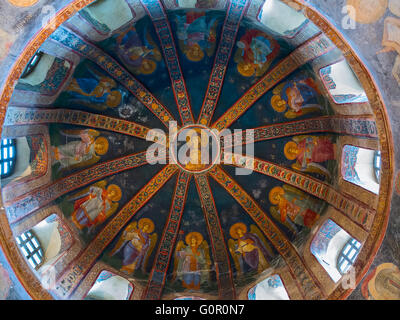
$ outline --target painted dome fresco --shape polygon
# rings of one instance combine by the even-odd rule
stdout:
[[[44,19],[40,28],[27,32],[28,41],[17,42],[20,52],[9,67],[1,97],[1,188],[0,241],[9,265],[28,294],[35,299],[346,299],[366,274],[381,244],[387,227],[393,179],[393,146],[391,129],[383,98],[370,71],[343,35],[313,6],[299,0],[76,0],[64,2],[61,8]],[[390,274],[399,284],[399,269],[390,263],[377,271]],[[377,283],[373,290],[384,296],[383,290],[400,299],[399,291],[381,288]],[[35,6],[36,1],[9,1],[16,6]]]

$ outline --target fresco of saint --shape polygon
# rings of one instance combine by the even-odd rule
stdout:
[[[113,184],[109,185],[106,189],[107,182],[104,180],[93,185],[69,199],[69,201],[74,201],[74,210],[72,214],[72,220],[76,227],[81,230],[88,228],[90,232],[96,226],[104,222],[108,218],[115,213],[119,205],[118,202],[121,198],[122,194],[121,190],[117,185]]]
[[[365,277],[363,282],[361,286],[361,291],[363,296],[368,300],[400,300],[400,269],[395,265],[391,263],[383,263],[376,268],[372,271]]]
[[[115,80],[112,79],[103,75],[94,69],[88,67],[89,74],[84,77],[73,78],[67,89],[67,94],[68,92],[70,102],[82,104],[91,108],[103,111],[109,108],[114,108],[120,105],[122,101],[122,93],[118,90],[118,86]]]
[[[336,146],[329,137],[324,136],[320,137],[314,136],[297,136],[285,145],[284,150],[285,157],[289,160],[297,160],[292,166],[292,168],[298,171],[316,173],[326,176],[330,176],[330,172],[326,168],[319,164],[320,163],[330,160],[335,160]]]
[[[81,140],[75,140],[59,146],[52,146],[52,153],[53,165],[60,163],[58,170],[71,169],[79,167],[85,167],[93,164],[99,161],[101,155],[105,155],[109,148],[109,143],[106,137],[99,137],[100,133],[98,131],[91,129],[85,130],[69,130],[61,131],[61,134],[68,137],[80,139]]]
[[[116,38],[118,55],[124,63],[134,74],[139,75],[141,74],[146,75],[152,74],[156,70],[157,62],[161,61],[161,54],[159,49],[149,33],[145,29],[143,33],[145,35],[142,39],[135,28],[131,28],[120,33]]]
[[[268,260],[272,257],[271,250],[268,246],[264,237],[257,227],[254,225],[250,225],[250,233],[247,227],[244,223],[239,222],[231,226],[230,231],[231,239],[228,240],[228,244],[229,250],[233,258],[238,275],[241,275],[246,272],[251,271],[255,271],[259,273],[268,268],[269,264]]]
[[[209,252],[209,248],[208,244],[201,234],[197,232],[191,232],[186,235],[185,240],[186,246],[182,240],[178,242],[175,252],[174,271],[173,280],[178,280],[182,281],[182,286],[187,289],[199,290],[202,283],[209,280],[209,271],[211,266],[211,262]]]
[[[207,22],[207,20],[204,12],[189,12],[183,16],[177,16],[177,34],[179,41],[179,46],[189,60],[195,62],[200,62],[204,57],[206,52],[209,58],[214,53],[216,45],[216,28],[218,23],[216,17]]]
[[[155,228],[154,222],[148,218],[143,218],[138,221],[134,221],[127,226],[116,245],[110,253],[110,257],[120,253],[122,256],[122,267],[120,271],[131,274],[140,269],[144,273],[146,273],[146,267],[150,256],[157,242],[157,234],[153,233]]]
[[[276,206],[271,208],[271,213],[274,217],[276,219],[293,230],[297,230],[296,226],[293,226],[293,223],[298,226],[303,226],[311,228],[320,216],[316,212],[312,210],[315,203],[308,195],[294,187],[285,184],[283,187],[277,186],[272,189],[269,194],[270,203]]]
[[[186,144],[190,151],[189,158],[189,162],[185,166],[186,169],[192,171],[200,171],[206,169],[207,165],[202,163],[202,152],[202,148],[209,145],[208,136],[201,135],[201,131],[197,128],[192,131],[186,139],[187,143]]]
[[[275,40],[259,30],[251,29],[246,32],[236,44],[238,48],[233,59],[237,64],[237,69],[240,74],[245,77],[250,77],[254,76],[259,77],[265,73],[279,52],[279,45]]]
[[[282,83],[273,89],[273,96],[271,99],[271,105],[274,110],[278,112],[285,112],[285,117],[289,119],[300,117],[300,116],[315,112],[319,112],[323,110],[321,105],[317,103],[313,103],[312,100],[318,99],[321,94],[317,86],[312,78],[308,78],[301,80],[294,80]]]

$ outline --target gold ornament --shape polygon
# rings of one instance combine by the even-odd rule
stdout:
[[[285,157],[289,160],[295,160],[298,154],[298,147],[296,143],[292,141],[291,141],[287,143],[284,148],[284,153]]]
[[[272,189],[269,194],[269,198],[270,202],[274,205],[278,205],[280,201],[281,195],[282,197],[285,193],[284,189],[281,187],[277,186]]]
[[[109,195],[109,199],[112,201],[116,202],[120,200],[122,196],[122,192],[119,186],[115,185],[116,184],[112,184],[107,187],[107,192]]]

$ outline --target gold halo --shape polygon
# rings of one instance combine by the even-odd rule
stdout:
[[[295,148],[298,150],[298,146],[295,142],[291,141],[287,143],[284,148],[284,153],[285,157],[289,160],[295,160],[297,156],[297,153],[290,152],[289,150]]]
[[[151,74],[155,71],[156,67],[156,63],[153,61],[148,59],[144,59],[141,65],[139,71],[143,74],[147,74],[145,75]],[[144,67],[145,62],[146,63],[149,64],[149,67],[147,68]]]
[[[120,104],[122,99],[122,95],[118,90],[114,90],[107,96],[106,105],[112,108],[116,107]],[[110,102],[109,97],[111,97],[111,96],[115,97],[115,98],[114,102]]]
[[[192,232],[188,234],[187,234],[185,238],[186,244],[190,246],[191,240],[194,236],[196,238],[198,246],[200,244],[201,244],[203,240],[203,236],[198,232]]]
[[[193,46],[189,47],[190,48],[186,50],[186,55],[189,60],[194,62],[198,62],[202,60],[204,57],[204,52],[198,44],[194,44]],[[193,54],[193,49],[196,48],[198,49],[198,54]]]
[[[154,231],[155,227],[155,226],[152,220],[148,218],[143,218],[139,220],[138,225],[141,231],[142,229],[143,231],[143,227],[146,223],[147,224],[149,225],[149,229],[148,229],[147,233],[152,233]]]
[[[246,62],[242,61],[237,65],[237,69],[240,74],[245,77],[249,77],[253,76],[256,70],[253,64],[249,63],[244,63]]]
[[[110,194],[113,190],[115,193],[116,194],[112,197],[110,197],[110,201],[111,200],[115,202],[116,202],[120,200],[122,196],[122,192],[119,186],[115,185],[116,184],[112,184],[107,187],[107,193]]]
[[[247,227],[244,223],[238,222],[231,226],[229,233],[230,233],[231,237],[235,239],[239,239],[239,236],[237,232],[237,229],[241,228],[244,234],[247,233]]]
[[[276,200],[276,195],[278,195],[283,196],[285,193],[284,189],[281,187],[277,186],[272,189],[269,194],[269,199],[271,203],[275,205],[279,204],[279,200],[277,198]]]
[[[279,95],[274,95],[271,99],[271,105],[274,110],[278,112],[283,112],[285,111],[287,107],[287,103]],[[280,102],[283,101],[285,102],[284,104],[280,106],[278,103]]]
[[[37,0],[8,0],[8,2],[15,6],[20,7],[28,7],[33,5],[37,3],[39,1]]]
[[[109,148],[109,144],[108,140],[104,137],[100,137],[96,139],[95,142],[96,146],[97,145],[101,147],[96,148],[96,152],[98,155],[102,155],[106,154]]]
[[[373,23],[379,20],[385,13],[388,6],[388,0],[347,0],[347,5],[353,7],[355,10],[348,9],[348,14],[352,20],[362,24],[368,24]]]

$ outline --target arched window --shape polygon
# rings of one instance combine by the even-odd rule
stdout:
[[[271,30],[281,36],[292,37],[304,26],[309,22],[305,16],[300,12],[298,12],[292,8],[278,0],[269,0],[264,2],[264,4],[258,15],[257,19],[264,25]]]
[[[43,251],[39,241],[33,233],[28,231],[16,237],[17,242],[20,247],[23,254],[30,264],[34,269],[38,270],[43,261]]]
[[[341,60],[341,61],[320,69],[320,76],[324,85],[328,91],[335,103],[339,104],[352,103],[359,103],[368,102],[368,99],[364,90],[359,80],[346,60]]]
[[[374,166],[375,176],[378,183],[380,183],[380,179],[381,163],[381,152],[379,151],[375,151],[374,156]]]
[[[99,275],[96,280],[92,287],[89,291],[84,299],[87,300],[128,300],[131,296],[133,292],[133,285],[129,281],[124,278],[109,271],[103,270]]]
[[[337,267],[339,271],[342,275],[345,274],[354,263],[360,251],[361,247],[361,243],[354,239],[350,239],[345,245],[338,258],[337,265]]]
[[[42,52],[37,52],[31,59],[24,70],[21,76],[22,80],[23,79],[30,75],[38,64],[43,54]]]
[[[1,178],[6,178],[10,176],[13,172],[15,167],[16,148],[15,143],[15,139],[2,139],[1,145],[0,164],[0,168]]]
[[[350,267],[354,264],[362,245],[343,229],[330,219],[328,219],[321,227],[313,239],[310,248],[311,252],[322,266],[327,272],[333,281],[337,283],[345,273],[349,271]]]
[[[380,152],[375,150],[358,147],[350,145],[346,145],[343,147],[341,164],[342,168],[342,176],[344,180],[357,185],[373,193],[378,194],[379,192],[379,173],[381,164],[380,157]]]
[[[290,299],[285,288],[280,276],[276,274],[271,276],[257,284],[257,285],[251,288],[248,293],[248,299],[251,300],[288,300]]]

